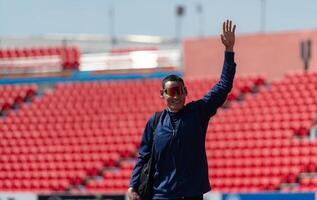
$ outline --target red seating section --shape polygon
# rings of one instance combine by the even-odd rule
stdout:
[[[59,56],[62,61],[62,65],[65,69],[69,69],[70,68],[74,69],[78,68],[79,64],[79,60],[80,54],[79,49],[76,47],[68,46],[66,47],[45,47],[23,48],[1,49],[0,50],[0,61],[12,61],[16,59],[20,59],[23,58],[27,59],[34,58],[38,59],[38,60],[45,57],[45,58],[49,58],[55,56]]]
[[[119,164],[120,169],[118,170],[108,170],[104,172],[102,178],[104,179],[98,181],[94,180],[90,180],[86,186],[87,191],[91,192],[100,193],[125,193],[127,189],[131,175],[135,162],[127,161],[124,161]]]
[[[300,185],[299,190],[300,191],[316,191],[317,185],[317,178],[315,177],[311,177],[307,176],[307,177],[302,178],[299,182]],[[291,191],[297,191],[298,189],[294,188],[296,189],[292,189]]]
[[[113,170],[105,170],[102,175],[105,180],[91,180],[87,183],[86,187],[86,191],[99,193],[104,192],[114,192],[123,193],[126,191],[134,164],[134,163],[128,160],[126,161],[120,162],[119,169]],[[138,107],[144,110],[144,116],[149,116],[155,111],[162,109],[162,103],[158,96],[158,92],[160,88],[160,81],[151,81],[156,84],[151,86],[152,85],[143,84],[148,92],[147,97],[143,96],[139,98],[137,96],[133,97],[130,93],[128,96],[124,106],[132,99],[138,99],[139,103],[133,103],[133,105]],[[185,80],[187,86],[189,91],[188,100],[189,101],[200,98],[215,84],[218,79],[214,78],[215,79],[195,79]],[[255,88],[256,87],[264,84],[263,80],[259,85],[258,81],[264,79],[260,76],[253,76],[255,77],[242,78],[238,78],[236,82],[237,82],[233,89],[239,97],[245,87]],[[139,127],[139,132],[137,132],[138,136],[134,136],[133,142],[137,145],[140,141],[140,135],[142,132],[145,123],[148,118],[147,117],[142,120]],[[131,88],[139,91],[143,90],[136,85]],[[152,109],[148,106],[154,106],[154,109]],[[145,106],[142,102],[146,101]],[[125,87],[128,87],[127,83]],[[133,112],[137,114],[134,110]],[[132,138],[130,133],[131,140]],[[140,92],[141,94],[144,92]]]
[[[244,94],[250,93],[252,92],[256,92],[257,88],[265,84],[265,80],[264,77],[260,76],[249,76],[247,77],[237,77],[235,80],[234,87],[233,87],[231,92],[229,95],[227,100],[230,101],[238,100],[241,98],[243,98]],[[217,83],[218,79],[217,77],[211,79],[209,78],[199,78],[189,79],[189,80],[185,82],[189,92],[189,101],[197,99],[202,97],[213,85]]]
[[[310,141],[307,136],[312,120],[312,114],[317,111],[317,81],[317,74],[291,75],[280,81],[276,81],[266,87],[254,87],[254,85],[262,85],[265,81],[260,77],[241,79],[236,79],[235,86],[232,92],[238,94],[231,100],[239,100],[242,92],[244,101],[230,101],[230,109],[220,109],[217,115],[212,118],[207,137],[206,145],[209,167],[209,176],[214,191],[229,192],[247,192],[280,190],[285,191],[301,191],[316,190],[314,179],[305,177],[305,173],[316,172],[317,141]],[[122,193],[127,189],[121,186],[128,183],[133,165],[128,161],[124,161],[118,170],[113,171],[107,170],[103,173],[104,181],[90,180],[85,188],[91,192],[117,191]],[[215,80],[200,80],[186,81],[189,89],[189,98],[195,99],[199,97],[209,89],[210,85],[214,84]],[[256,95],[249,91],[257,91]]]
[[[247,94],[244,102],[238,103],[235,102],[231,104],[230,110],[225,111],[221,110],[213,120],[208,132],[206,147],[209,161],[209,167],[210,177],[214,190],[225,191],[243,191],[286,190],[290,188],[282,186],[298,183],[301,179],[300,175],[304,172],[316,172],[316,159],[317,142],[308,140],[308,131],[312,124],[312,115],[317,112],[317,73],[302,75],[290,75],[281,81],[273,82],[268,89],[262,87],[256,95]],[[302,190],[300,187],[294,190]]]
[[[14,107],[16,107],[21,106],[22,102],[33,99],[36,93],[37,87],[36,85],[32,85],[28,84],[30,85],[0,85],[0,110],[1,114],[4,114],[9,111]]]
[[[76,192],[82,191],[76,187],[83,184],[85,192],[125,192],[134,164],[131,160],[136,154],[145,123],[151,114],[164,108],[164,102],[159,98],[160,80],[130,80],[126,81],[82,82],[57,85],[54,90],[36,98],[28,106],[21,106],[18,112],[9,112],[6,117],[0,119],[0,190],[64,191],[69,190]],[[306,175],[316,171],[317,142],[308,140],[308,131],[312,124],[312,114],[317,111],[317,73],[289,75],[281,81],[275,81],[267,86],[262,86],[265,82],[262,77],[253,77],[237,78],[226,108],[221,110],[211,119],[206,140],[206,146],[209,163],[209,176],[214,190],[227,192],[240,191],[270,191],[274,190],[293,191],[317,190],[314,178]],[[186,83],[189,91],[188,101],[199,98],[215,84],[217,79],[187,79]],[[100,179],[94,179],[97,174]]]
[[[58,85],[54,91],[34,100],[31,105],[23,107],[17,112],[12,112],[5,118],[0,121],[1,142],[0,155],[0,183],[0,190],[25,190],[48,191],[63,191],[69,186],[81,183],[86,177],[95,175],[104,167],[111,167],[116,165],[120,158],[130,157],[136,150],[144,124],[151,113],[162,107],[159,95],[159,81],[135,81],[119,82],[106,82],[63,84]],[[144,103],[149,104],[145,108]]]
[[[131,81],[117,81],[58,84],[56,88],[33,100],[31,104],[20,108],[18,112],[10,112],[7,117],[0,119],[0,131],[1,135],[0,146],[0,190],[63,191],[77,185],[87,183],[86,188],[90,191],[103,189],[107,191],[125,191],[127,186],[132,168],[132,164],[124,164],[121,160],[135,156],[145,124],[151,114],[164,108],[164,103],[159,96],[161,85],[160,80],[135,80]],[[215,80],[205,80],[206,88],[199,81],[189,80],[188,86],[197,86],[189,96],[189,98],[195,98],[207,91]],[[94,183],[85,179],[100,174],[106,179],[103,183]],[[118,170],[103,170],[104,168],[109,169],[114,167]]]

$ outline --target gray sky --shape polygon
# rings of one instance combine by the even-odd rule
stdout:
[[[249,33],[255,33],[260,31],[261,0],[152,0],[0,0],[0,35],[17,35],[34,34],[57,33],[74,33],[111,34],[111,30],[118,36],[130,34],[137,34],[156,35],[173,37],[177,35],[175,26],[177,21],[175,15],[175,6],[180,5],[185,6],[185,15],[181,20],[181,34],[183,37],[198,36],[203,32],[204,35],[219,35],[221,28],[221,22],[228,18],[233,19],[238,26],[237,31],[242,34]],[[317,29],[317,0],[266,0],[266,32],[308,29]],[[112,6],[114,10],[113,28],[110,28],[112,19],[109,16],[109,11]],[[197,4],[201,3],[203,10],[203,16],[197,12]]]

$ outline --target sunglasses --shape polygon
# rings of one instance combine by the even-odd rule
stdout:
[[[181,96],[179,95],[183,95],[185,92],[185,87],[184,87],[180,85],[180,86],[173,87],[169,88],[163,90],[166,95],[173,97],[176,95]]]

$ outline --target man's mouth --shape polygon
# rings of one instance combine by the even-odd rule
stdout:
[[[173,100],[172,102],[173,104],[177,104],[180,103],[180,100]]]

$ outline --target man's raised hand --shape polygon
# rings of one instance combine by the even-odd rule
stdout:
[[[225,49],[226,51],[233,52],[233,49],[235,41],[235,33],[236,25],[233,25],[232,27],[232,21],[230,20],[226,20],[228,21],[223,22],[223,33],[221,34],[221,38],[223,45],[224,43]]]

